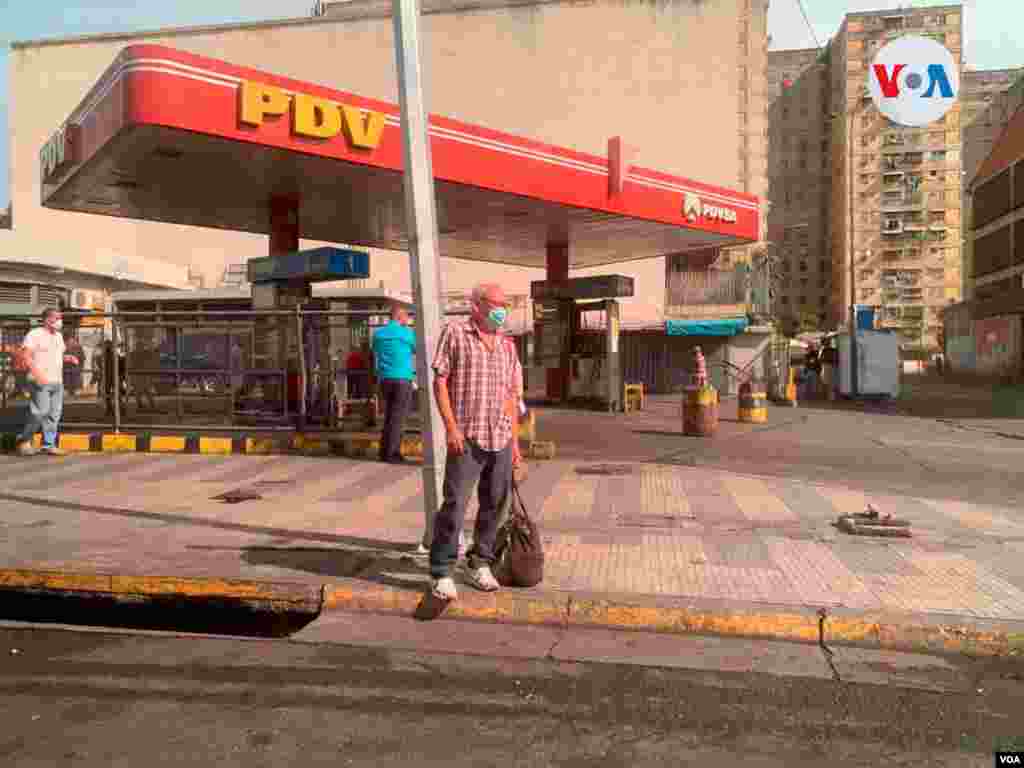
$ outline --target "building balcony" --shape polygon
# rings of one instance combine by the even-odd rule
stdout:
[[[925,200],[921,194],[914,194],[916,195],[905,196],[901,199],[897,200],[896,199],[890,200],[883,199],[881,205],[881,212],[885,213],[890,212],[894,212],[923,210],[925,206]]]
[[[752,293],[752,276],[741,269],[730,270],[707,269],[670,273],[666,289],[666,314],[676,318],[687,317],[700,318],[723,317],[744,315],[751,311]],[[792,275],[782,274],[783,279],[790,279]]]

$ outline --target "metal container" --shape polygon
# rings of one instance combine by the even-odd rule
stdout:
[[[702,386],[690,385],[684,388],[684,398],[682,406],[682,423],[684,435],[692,436],[709,437],[716,433],[719,422],[719,399],[717,390],[710,386]]]
[[[763,383],[758,381],[744,381],[740,388],[738,395],[738,421],[748,423],[767,423],[767,392]]]

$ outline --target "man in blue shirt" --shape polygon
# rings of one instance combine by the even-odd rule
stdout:
[[[401,454],[401,439],[404,423],[411,407],[413,394],[415,342],[414,332],[408,326],[409,318],[407,310],[398,303],[393,303],[391,309],[391,321],[373,334],[372,345],[377,377],[381,383],[385,414],[380,446],[379,460],[390,463],[405,463]]]

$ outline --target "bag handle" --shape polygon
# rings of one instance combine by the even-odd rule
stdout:
[[[522,499],[518,485],[513,474],[511,483],[514,500],[518,502],[518,512],[513,510],[510,514],[510,516],[517,515],[526,519],[530,519],[530,516]],[[513,503],[513,509],[515,506]]]

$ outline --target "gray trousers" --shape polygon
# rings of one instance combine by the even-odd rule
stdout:
[[[470,494],[474,483],[479,479],[478,493],[479,509],[475,528],[473,546],[467,554],[469,568],[476,568],[494,563],[494,547],[501,513],[506,509],[511,492],[512,470],[512,441],[499,452],[482,450],[476,443],[466,439],[464,452],[460,455],[447,454],[443,487],[444,500],[436,517],[430,553],[430,570],[432,578],[442,578],[451,575],[457,560],[459,537],[463,527]]]

